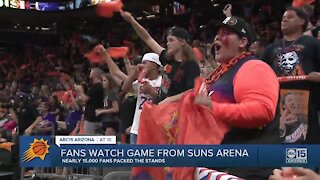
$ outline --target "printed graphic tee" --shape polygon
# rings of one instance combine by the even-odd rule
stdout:
[[[320,72],[320,41],[312,37],[307,36],[303,36],[294,41],[290,41],[280,40],[270,45],[263,54],[262,59],[266,62],[273,68],[277,75],[280,83],[280,93],[279,104],[280,113],[279,134],[282,139],[283,143],[320,143],[319,113],[320,93],[320,83],[316,83],[308,81],[305,79],[308,74],[312,72]]]
[[[166,93],[168,97],[176,95],[181,93],[194,87],[194,79],[200,75],[200,69],[198,63],[194,60],[195,61],[180,62],[173,60],[175,59],[170,59],[166,56],[167,52],[167,50],[163,50],[160,55],[160,60],[164,67],[163,80],[162,85],[163,83],[163,87],[161,87],[162,91]]]

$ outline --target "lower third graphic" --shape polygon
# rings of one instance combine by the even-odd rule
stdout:
[[[22,162],[28,162],[34,159],[35,158],[41,158],[39,159],[44,160],[46,156],[49,152],[49,148],[50,146],[48,144],[48,140],[45,141],[42,137],[39,141],[39,139],[34,138],[34,139],[33,143],[30,143],[30,148],[25,151],[24,154]]]
[[[286,163],[307,163],[307,148],[286,148]]]

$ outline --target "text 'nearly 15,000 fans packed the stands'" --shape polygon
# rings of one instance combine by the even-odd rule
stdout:
[[[56,136],[54,140],[48,136],[22,136],[20,140],[20,165],[23,167],[62,167],[69,166],[74,167],[81,166],[92,167],[105,166],[109,167],[116,166],[128,167],[141,166],[154,166],[165,167],[169,166],[176,167],[182,166],[186,167],[203,166],[212,166],[249,167],[254,167],[283,166],[310,166],[315,165],[320,162],[320,158],[316,154],[320,151],[320,146],[314,145],[306,145],[302,146],[294,145],[124,145],[115,143],[115,136]]]

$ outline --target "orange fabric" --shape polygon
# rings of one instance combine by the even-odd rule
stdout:
[[[123,144],[125,144],[127,139],[126,135],[127,136],[125,133],[122,133],[120,137],[122,145]]]
[[[80,128],[79,133],[80,135],[84,135],[85,133],[84,126],[84,122],[82,121],[80,121]]]
[[[99,3],[96,8],[96,11],[99,16],[105,17],[109,18],[113,16],[114,12],[121,12],[122,10],[123,5],[121,0],[114,0],[116,1],[112,1],[103,3]]]
[[[110,47],[109,49],[108,47],[108,51],[107,49],[109,55],[111,56],[109,57],[116,58],[122,58],[126,56],[129,50],[129,48],[127,47]]]
[[[97,7],[96,11],[98,15],[104,17],[109,18],[113,17],[113,12],[111,11],[105,11],[104,8],[100,7],[102,6],[97,6]]]
[[[66,81],[70,79],[70,76],[68,74],[64,73],[60,73],[60,81]]]
[[[51,71],[46,74],[51,77],[55,76],[59,76],[60,74],[60,72],[55,71]]]
[[[198,61],[204,60],[204,57],[202,53],[199,48],[194,47],[193,50],[195,57]]]
[[[11,149],[14,144],[15,143],[9,142],[2,142],[4,143],[0,143],[0,149],[4,149],[10,151],[11,151]]]
[[[126,56],[129,50],[128,47],[111,47],[107,49],[107,51],[110,57],[115,58],[115,59],[122,58]],[[104,64],[105,62],[103,60],[101,55],[100,54],[93,51],[90,52],[85,54],[84,57],[88,59],[90,62],[95,63]]]
[[[103,64],[104,63],[101,56],[99,56],[101,55],[92,51],[90,52],[85,54],[84,57],[88,59],[86,60],[88,60],[93,63]]]
[[[8,111],[8,109],[6,108],[1,108],[0,106],[0,112],[7,113]]]
[[[72,99],[71,101],[71,98],[69,94],[71,90],[67,91],[65,91],[65,92],[60,98],[58,97],[59,100],[64,102],[65,103],[71,103]],[[78,92],[77,94],[77,92],[72,92],[73,96],[73,97],[77,97]]]
[[[60,90],[62,91],[57,91],[53,92],[52,96],[53,95],[58,97],[57,98],[60,100],[58,101],[62,101],[64,94],[65,96],[66,91],[64,91]]]
[[[72,91],[70,90],[66,91],[56,91],[52,94],[56,96],[57,96],[57,97],[59,101],[63,101],[65,103],[71,103],[71,99],[69,93],[69,91]],[[77,97],[78,93],[76,92],[72,92],[74,97]]]
[[[182,97],[180,101],[166,104],[155,105],[148,103],[144,104],[143,110],[141,114],[139,126],[138,144],[220,144],[224,136],[228,129],[225,123],[221,121],[217,121],[212,111],[207,107],[195,105],[193,102],[195,96],[198,92],[203,81],[199,77],[196,81],[194,90],[188,92]],[[175,180],[185,179],[186,180],[192,180],[194,175],[194,168],[172,168],[168,169],[162,168],[138,167],[133,169],[133,176],[137,175],[140,172],[147,171],[152,176],[154,180],[160,180],[165,179],[166,172],[168,171],[172,172]]]
[[[279,83],[276,75],[273,71],[268,65],[263,62],[259,60],[251,60],[242,65],[242,66],[237,73],[234,79],[233,86],[234,84],[234,96],[237,103],[233,104],[227,103],[219,103],[218,100],[212,100],[215,101],[212,106],[215,117],[220,120],[224,120],[230,127],[247,128],[257,128],[265,125],[269,122],[274,118],[277,104],[278,100],[279,90]]]
[[[76,128],[74,128],[72,132],[69,134],[70,136],[81,135],[85,134],[84,127],[84,122],[85,121],[81,120],[77,122]]]
[[[292,5],[294,7],[302,7],[308,4],[312,4],[315,0],[293,0]]]

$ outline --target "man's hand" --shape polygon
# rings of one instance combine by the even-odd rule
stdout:
[[[207,43],[206,46],[206,56],[211,56],[212,55],[211,52],[212,54],[213,43]]]
[[[124,20],[130,23],[134,20],[133,16],[128,12],[122,12],[120,13]]]
[[[320,72],[312,72],[308,74],[306,79],[309,81],[320,83]]]
[[[172,97],[168,97],[166,98],[160,102],[159,101],[159,105],[162,104],[171,103],[169,102],[174,102],[175,100],[174,101]]]
[[[212,103],[204,84],[202,84],[199,90],[199,92],[197,96],[195,97],[194,102],[195,104],[199,105],[203,105],[209,107],[211,110],[212,108]]]
[[[96,117],[98,117],[100,115],[102,110],[100,109],[96,109],[95,112]]]
[[[134,79],[138,79],[140,74],[143,70],[145,67],[143,64],[139,64],[134,67],[132,69],[131,73],[128,75],[130,76],[134,78]],[[142,78],[144,78],[143,76]]]
[[[100,44],[96,46],[95,45],[94,52],[102,55],[107,53],[107,51],[104,47],[104,46]]]
[[[208,96],[200,94],[196,96],[194,100],[194,103],[198,105],[203,105],[209,107],[210,109],[212,108],[212,104],[211,100]]]
[[[231,13],[232,9],[232,5],[231,4],[227,4],[224,8],[223,10],[223,14],[227,17],[231,17],[232,15],[232,11]]]
[[[69,91],[68,89],[67,94],[68,95],[71,97],[73,97],[73,93],[70,89]]]
[[[25,131],[25,135],[31,135],[32,131],[32,129],[31,128],[27,128]]]
[[[126,127],[125,133],[129,135],[131,130],[132,125],[131,127],[130,125],[127,129]]]
[[[152,95],[156,92],[155,91],[151,85],[147,82],[143,84],[140,88],[140,92],[146,94]]]
[[[273,171],[273,175],[269,176],[269,180],[284,180],[283,173],[283,171],[279,169],[274,169]]]
[[[309,169],[305,168],[292,168],[292,172],[298,177],[294,178],[297,180],[320,180],[320,175],[317,174],[313,171]]]
[[[39,126],[37,126],[34,128],[34,132],[37,133],[45,133],[46,131],[44,130],[46,129]]]
[[[84,90],[82,86],[80,85],[75,85],[75,90],[80,93],[84,93]]]
[[[269,180],[320,180],[320,176],[313,171],[309,169],[303,168],[293,168],[289,167],[291,168],[283,168],[283,170],[278,169],[274,169],[273,173],[274,174],[269,177]]]

